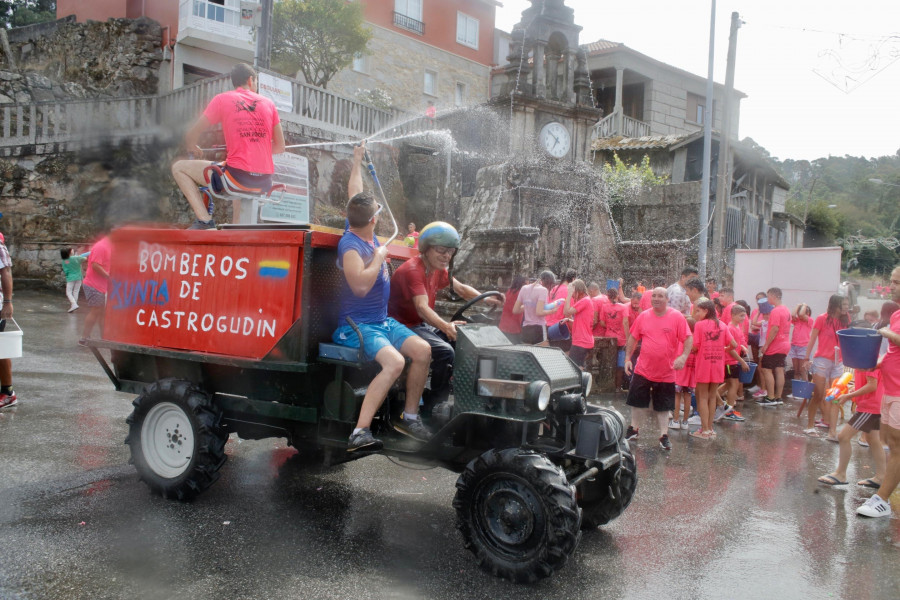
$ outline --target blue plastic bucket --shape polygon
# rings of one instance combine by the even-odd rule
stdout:
[[[841,350],[844,366],[856,369],[871,369],[876,366],[883,337],[876,330],[859,328],[849,328],[837,332],[839,345]]]
[[[617,289],[619,288],[619,284],[618,280],[611,279],[607,279],[606,285],[606,289]]]
[[[561,321],[553,325],[552,325],[547,328],[548,341],[562,341],[570,339],[570,332],[565,322]]]
[[[795,398],[810,399],[813,393],[814,388],[814,384],[810,382],[794,379],[792,381],[792,391],[791,393]]]
[[[742,368],[739,372],[739,381],[744,384],[748,384],[752,382],[754,377],[755,372],[757,367],[757,363],[750,361],[746,361],[749,367],[749,371],[743,371]]]
[[[758,302],[758,307],[761,314],[770,314],[775,307],[765,299],[759,299]]]

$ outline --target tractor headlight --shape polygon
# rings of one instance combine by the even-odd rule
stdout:
[[[551,394],[550,384],[543,381],[533,381],[528,387],[526,402],[529,407],[542,411],[546,410],[549,405]]]
[[[586,371],[582,373],[582,382],[583,394],[586,399],[589,395],[592,388],[592,376],[590,372]]]

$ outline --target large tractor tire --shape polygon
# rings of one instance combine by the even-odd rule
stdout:
[[[213,405],[210,396],[187,381],[165,378],[150,385],[133,401],[134,411],[127,419],[129,434],[125,441],[130,447],[133,462],[141,479],[155,492],[166,498],[188,501],[194,498],[218,479],[219,470],[226,460],[224,449],[228,437],[221,427],[222,412]]]
[[[457,491],[453,504],[458,516],[458,525],[467,548],[473,552],[482,568],[496,576],[523,583],[530,583],[549,576],[564,566],[580,541],[581,511],[576,501],[574,488],[568,484],[565,473],[545,456],[536,452],[513,448],[488,451],[468,464],[456,483]]]
[[[579,503],[583,511],[582,524],[582,529],[595,529],[620,516],[632,501],[637,485],[638,476],[634,457],[628,449],[622,449],[622,461],[616,473],[599,476],[593,481],[588,481],[582,484],[582,498]]]

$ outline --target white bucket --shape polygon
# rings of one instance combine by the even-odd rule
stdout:
[[[22,348],[23,332],[14,319],[7,319],[7,330],[0,332],[0,359],[18,358],[22,356]],[[10,331],[8,328],[10,323],[15,324],[16,330]]]

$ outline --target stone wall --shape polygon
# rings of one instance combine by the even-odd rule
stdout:
[[[76,23],[65,18],[51,25],[34,26],[11,30],[9,37],[15,69],[6,55],[0,57],[0,104],[56,101],[61,99],[153,95],[157,94],[159,66],[162,60],[161,46],[162,30],[157,22],[143,19],[111,19],[105,22]]]

